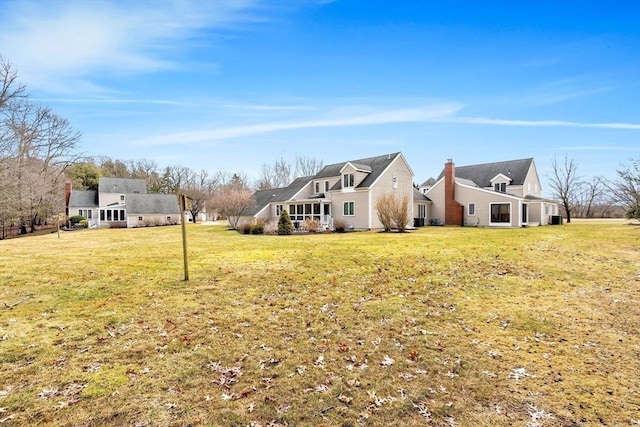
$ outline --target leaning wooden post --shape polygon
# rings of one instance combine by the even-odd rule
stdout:
[[[183,249],[184,269],[184,280],[187,281],[189,280],[188,265],[187,239],[186,236],[186,223],[184,214],[187,201],[187,197],[183,194],[179,194],[179,202],[181,222],[182,234]]]

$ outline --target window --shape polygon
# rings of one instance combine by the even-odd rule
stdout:
[[[344,202],[343,208],[343,212],[344,216],[353,216],[355,215],[354,210],[355,206],[355,202],[351,201],[352,202]]]
[[[421,204],[419,205],[418,206],[418,218],[426,218],[426,205]]]
[[[494,186],[495,191],[505,193],[506,191],[506,183],[495,183]]]
[[[142,221],[143,219],[142,215],[141,217],[140,215],[138,218],[138,221]]]
[[[324,184],[324,185],[325,190],[323,191],[328,192],[329,190],[329,181],[325,181]]]
[[[107,215],[107,221],[111,221],[112,219],[112,210],[108,210],[106,211]]]
[[[121,194],[123,195],[120,195],[120,201],[125,201],[125,195]]]
[[[125,210],[120,210],[120,221],[125,221]]]
[[[283,210],[283,205],[281,204],[277,204],[275,208],[276,208],[276,216],[280,216]]]
[[[508,203],[501,203],[497,204],[491,204],[491,223],[511,223],[510,216],[510,209],[511,205]]]
[[[315,192],[316,194],[320,193],[320,184],[319,182],[315,182]]]
[[[105,212],[104,210],[100,210],[100,220],[103,221],[105,220]]]
[[[343,174],[343,188],[349,188],[354,187],[355,177],[354,173]]]
[[[398,177],[397,175],[393,175],[392,178],[392,183],[393,189],[397,189],[398,187]]]
[[[475,203],[469,203],[468,206],[468,215],[472,216],[475,215]]]
[[[88,210],[86,211],[87,213],[86,218],[88,219],[92,219],[92,210]]]

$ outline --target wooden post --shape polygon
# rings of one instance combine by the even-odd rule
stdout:
[[[189,282],[188,261],[187,243],[186,232],[186,223],[184,214],[187,201],[186,195],[182,194],[179,197],[179,202],[181,222],[182,234],[183,249],[184,269],[184,280]]]

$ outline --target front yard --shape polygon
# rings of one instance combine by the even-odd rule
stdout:
[[[582,224],[514,229],[427,227],[404,234],[367,232],[272,236],[242,235],[219,226],[189,225],[190,282],[183,281],[180,227],[86,230],[0,242],[0,424],[7,425],[419,425],[497,426],[640,425],[640,227],[620,222]]]

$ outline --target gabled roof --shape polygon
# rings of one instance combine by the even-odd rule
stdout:
[[[430,199],[416,188],[413,188],[413,198],[414,202],[431,202],[431,199]]]
[[[126,203],[127,214],[139,215],[160,214],[165,214],[167,215],[180,213],[177,196],[172,194],[127,194]]]
[[[243,215],[252,216],[257,214],[269,204],[273,202],[285,202],[290,200],[306,185],[312,181],[317,180],[340,177],[342,169],[349,163],[357,169],[370,172],[356,188],[366,188],[373,184],[376,180],[397,157],[402,154],[399,152],[389,154],[344,162],[324,166],[316,175],[312,176],[297,178],[288,187],[264,190],[259,190],[254,193],[255,203],[245,211]],[[333,190],[340,189],[342,180],[339,180],[331,189]],[[316,199],[320,195],[314,195]]]
[[[480,187],[491,187],[491,179],[502,173],[511,179],[510,185],[523,185],[529,170],[533,161],[533,157],[524,159],[506,161],[464,166],[455,166],[455,174],[456,178],[466,179],[471,181]],[[444,170],[443,170],[437,179],[441,179],[444,175]]]
[[[147,194],[145,180],[141,179],[115,178],[99,177],[98,192],[102,193],[137,194]]]
[[[71,190],[68,206],[71,207],[80,207],[89,208],[98,207],[98,200],[97,191],[93,190]]]
[[[313,177],[301,177],[295,179],[289,186],[285,187],[262,190],[257,190],[254,194],[255,203],[244,212],[244,215],[255,215],[271,202],[284,202],[291,199],[306,185],[311,181]]]
[[[365,188],[370,186],[401,153],[399,152],[379,156],[343,162],[325,166],[322,170],[311,179],[333,178],[341,176],[341,171],[345,165],[349,163],[358,169],[370,172],[356,188]],[[331,189],[339,189],[341,184],[338,184],[338,187],[335,186]]]

